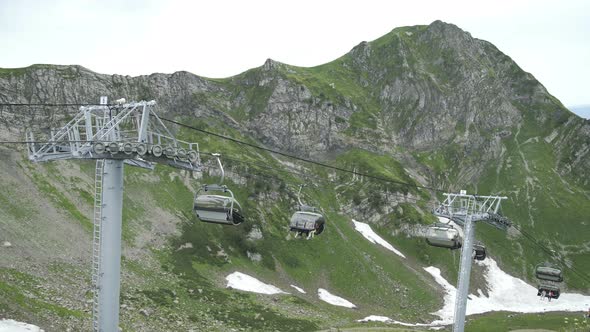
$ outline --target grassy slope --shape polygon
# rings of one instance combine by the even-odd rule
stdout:
[[[190,211],[193,195],[178,173],[166,167],[158,167],[154,173],[127,167],[125,188],[124,241],[132,244],[140,226],[151,227],[145,220],[151,209],[141,197],[149,196],[158,203],[158,207],[168,211],[182,221],[182,236],[171,239],[170,248],[156,253],[164,270],[174,272],[178,280],[161,277],[141,268],[141,263],[126,259],[123,264],[128,273],[144,280],[140,286],[132,287],[123,286],[122,302],[137,306],[154,306],[164,313],[173,314],[178,309],[171,308],[172,292],[176,292],[184,308],[191,308],[196,321],[201,313],[212,321],[221,320],[228,326],[247,326],[254,328],[289,326],[295,330],[309,330],[344,320],[349,321],[377,312],[402,319],[413,320],[418,319],[418,308],[428,307],[433,311],[440,303],[434,290],[430,288],[409,269],[402,265],[398,257],[387,251],[366,241],[359,233],[353,230],[350,218],[336,214],[339,208],[333,187],[323,185],[321,190],[312,188],[306,192],[306,199],[318,203],[325,212],[328,220],[328,231],[312,241],[285,239],[288,220],[295,202],[295,189],[300,182],[291,175],[277,171],[272,181],[268,180],[268,170],[261,166],[277,165],[277,161],[265,154],[237,148],[232,156],[238,155],[257,163],[250,164],[245,186],[239,186],[231,181],[227,182],[243,205],[250,218],[248,223],[239,227],[224,227],[197,222]],[[60,168],[47,164],[40,168],[28,168],[29,175],[37,185],[37,190],[46,195],[50,203],[67,211],[73,227],[82,227],[89,233],[88,219],[61,187],[54,184],[66,181],[77,182],[61,172]],[[309,295],[281,297],[279,305],[266,305],[255,296],[218,289],[223,285],[221,278],[236,269],[256,276],[285,290],[291,290],[288,284],[293,283],[307,290]],[[315,292],[320,286],[357,304],[359,310],[341,309],[318,301]],[[9,278],[2,304],[12,308],[9,312],[28,311],[19,299],[18,284],[10,284]],[[402,168],[394,165],[367,171],[394,179],[408,179]],[[254,224],[263,230],[264,239],[255,242],[244,240]],[[298,319],[285,309],[293,306],[310,313],[310,321]],[[19,218],[23,212],[11,204],[5,204],[1,211]],[[208,294],[206,301],[188,293],[188,289],[200,289]],[[211,148],[231,155],[232,148],[218,142],[219,146],[210,143]],[[247,258],[247,252],[257,252],[263,256],[262,262],[254,263]],[[360,151],[354,151],[340,159],[346,165],[357,158]],[[90,178],[93,168],[92,163],[83,163],[81,169]],[[122,320],[123,326],[132,329],[133,322],[143,317],[132,316],[131,321]],[[78,188],[80,197],[90,197],[89,188]],[[230,262],[217,256],[219,249],[227,251]],[[193,243],[193,249],[174,250],[187,242]],[[267,312],[264,322],[253,315],[261,311]],[[273,200],[264,198],[276,192],[284,198]],[[86,198],[83,202],[87,209],[91,207],[91,200]],[[229,173],[235,170],[230,161],[226,165]],[[206,176],[203,182],[214,182],[218,180]],[[205,314],[212,306],[218,309],[215,313]],[[396,287],[404,288],[404,297],[400,296]],[[232,316],[235,321],[224,319],[225,314]],[[197,188],[199,184],[194,180],[190,186]],[[377,301],[373,294],[383,294]],[[202,137],[191,137],[203,142]],[[38,314],[46,318],[49,313]],[[46,312],[54,307],[45,307]]]
[[[550,145],[543,140],[550,132],[540,132],[535,128],[522,128],[518,136],[504,142],[507,152],[500,165],[492,165],[477,185],[478,192],[502,193],[510,198],[503,206],[503,212],[527,232],[535,234],[538,240],[550,249],[560,252],[560,245],[579,245],[590,239],[590,230],[586,227],[580,227],[580,222],[587,220],[590,213],[590,205],[582,190],[566,178],[561,178],[555,170],[557,162]],[[523,273],[517,267],[526,264],[528,277],[532,278],[533,265],[546,261],[558,263],[521,236],[517,240],[523,248],[520,255],[513,255],[514,251],[519,250],[515,241],[509,242],[503,239],[504,235],[496,231],[485,232],[481,230],[480,234],[493,244],[495,252],[500,255],[504,264],[514,273]],[[577,289],[587,289],[588,285],[574,274],[566,272],[568,286]],[[576,254],[573,258],[577,267],[582,270],[590,263]]]
[[[368,314],[381,314],[410,322],[424,317],[418,313],[433,311],[441,303],[437,294],[391,253],[368,242],[353,230],[349,217],[336,214],[343,201],[367,198],[372,191],[386,189],[406,193],[407,188],[366,183],[337,189],[328,182],[308,191],[305,198],[319,204],[328,216],[328,231],[313,241],[286,240],[286,224],[295,201],[295,189],[302,179],[278,170],[280,164],[267,154],[182,129],[179,133],[184,139],[200,142],[202,149],[211,152],[221,151],[227,157],[224,164],[244,177],[245,186],[227,181],[251,218],[249,223],[236,228],[228,228],[196,222],[190,211],[193,196],[182,180],[169,169],[161,167],[152,174],[127,168],[126,182],[124,239],[131,244],[138,233],[132,225],[142,225],[151,207],[142,205],[138,196],[148,195],[183,222],[181,236],[170,238],[170,248],[154,251],[162,270],[172,272],[172,277],[155,273],[133,260],[124,260],[125,271],[146,281],[139,287],[123,286],[123,298],[131,303],[149,305],[173,316],[178,310],[173,303],[174,295],[180,299],[181,311],[189,308],[196,323],[209,324],[219,320],[228,326],[243,326],[257,329],[287,326],[301,330],[341,324]],[[550,146],[542,138],[551,133],[524,126],[517,137],[503,141],[508,151],[499,168],[491,165],[477,187],[478,192],[504,193],[510,197],[503,211],[519,224],[542,236],[544,241],[577,244],[589,238],[588,230],[576,228],[577,222],[588,215],[590,207],[577,188],[562,181],[552,171],[556,161]],[[349,134],[356,135],[364,128],[375,128],[380,107],[361,82],[367,75],[351,70],[349,57],[345,56],[333,62],[313,68],[293,68],[280,74],[293,81],[306,85],[315,97],[341,103],[347,99],[362,107],[352,116]],[[436,265],[443,268],[449,279],[455,280],[458,254],[427,247],[423,241],[391,235],[391,224],[433,221],[431,216],[418,213],[416,209],[407,206],[403,215],[392,213],[386,216],[388,223],[374,229],[406,254],[415,266]],[[478,232],[505,268],[514,273],[529,275],[533,264],[547,258],[522,241],[523,255],[514,255],[515,242],[508,242],[504,233],[480,226]],[[290,292],[289,283],[306,288],[308,295],[278,296],[278,305],[272,304],[264,297],[223,290],[223,276],[237,269],[257,276]],[[358,167],[368,173],[403,181],[412,181],[396,160],[362,151],[351,151],[336,159],[333,163],[348,168]],[[39,191],[47,194],[52,205],[67,211],[72,220],[88,230],[88,221],[68,196],[31,170]],[[457,171],[451,167],[457,152],[451,149],[416,154],[417,160],[431,168],[442,184]],[[11,308],[9,312],[29,312],[25,305],[18,300],[24,293],[22,286],[8,278],[2,278],[5,297],[0,303],[0,308]],[[324,287],[358,305],[359,311],[337,308],[318,301],[314,294],[317,287]],[[210,128],[240,139],[250,140],[221,123],[181,119],[202,128]],[[270,94],[252,87],[246,90],[246,97],[254,109],[261,109]],[[396,40],[391,34],[374,42],[373,46],[395,47],[396,43],[411,43],[411,39]],[[259,225],[265,238],[259,241],[244,240],[253,225]],[[1,211],[18,219],[24,212],[11,204],[2,204]],[[578,266],[589,267],[588,256],[582,253],[570,256]],[[218,107],[240,120],[248,116],[245,109],[226,110],[221,103]],[[157,320],[136,315],[122,323],[130,329],[137,320]],[[262,262],[253,262],[247,258],[247,252],[261,253]],[[575,288],[583,288],[582,281],[568,277],[568,284]],[[311,168],[309,173],[326,178],[325,169]],[[399,286],[407,288],[407,297],[399,297],[394,288]],[[200,102],[216,103],[210,96],[195,96]],[[292,307],[305,312],[305,320],[291,312]],[[175,250],[182,244],[193,242],[193,249]],[[216,255],[221,247],[229,256],[229,261]],[[397,61],[393,59],[388,65],[395,76]],[[231,80],[220,80],[220,84],[232,89]],[[90,192],[80,189],[80,197],[92,197]],[[141,176],[154,176],[158,181],[144,181]],[[264,321],[251,314],[264,311]],[[82,167],[91,176],[92,164]],[[538,320],[531,315],[524,318],[525,322]],[[248,160],[247,166],[231,159]],[[10,74],[11,70],[2,69],[0,74]],[[428,199],[429,194],[412,192]],[[43,308],[57,313],[63,309]],[[271,199],[273,193],[279,193],[279,199]],[[530,221],[531,215],[535,221],[533,230]],[[203,293],[195,294],[194,289],[202,289]],[[536,136],[540,139],[523,143]],[[255,70],[244,75],[257,75]],[[549,193],[559,198],[552,201]],[[480,318],[485,326],[488,318]],[[234,85],[233,94],[240,93]],[[60,171],[49,166],[52,173]],[[193,189],[200,185],[194,180]],[[530,171],[526,170],[523,155]],[[53,181],[65,180],[57,176]]]

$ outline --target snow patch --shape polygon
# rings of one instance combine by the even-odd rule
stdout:
[[[503,311],[525,313],[530,313],[554,311],[565,311],[576,312],[585,311],[590,305],[590,296],[570,293],[561,293],[560,298],[552,301],[542,300],[537,296],[537,289],[522,280],[509,275],[500,269],[494,259],[488,258],[483,261],[475,262],[485,268],[484,277],[487,283],[488,296],[484,295],[482,291],[478,290],[478,295],[470,294],[467,303],[467,315],[477,314],[494,311]],[[401,322],[382,316],[371,315],[358,322],[377,321],[411,327],[429,327],[433,329],[438,329],[445,325],[453,324],[454,311],[456,292],[456,288],[443,277],[439,268],[431,266],[424,268],[445,291],[443,308],[431,314],[441,317],[428,324],[419,323],[415,324]]]
[[[0,322],[0,332],[45,332],[37,326],[30,324],[24,323],[9,319],[2,319]]]
[[[373,315],[371,315],[369,316],[364,318],[356,321],[361,322],[367,322],[371,321],[386,322],[390,322],[393,320],[389,318],[389,317]]]
[[[478,296],[470,293],[467,305],[467,315],[478,314],[493,311],[506,311],[524,313],[529,313],[555,311],[567,311],[574,312],[587,310],[590,303],[590,296],[570,293],[561,293],[560,298],[552,301],[542,300],[537,296],[537,289],[522,280],[509,275],[500,269],[495,260],[489,258],[485,260],[475,262],[485,268],[484,276],[488,286],[488,297],[479,292]],[[442,319],[431,324],[452,324],[455,302],[456,288],[441,276],[439,268],[428,267],[424,269],[432,275],[437,283],[442,286],[445,291],[443,308],[433,314],[438,316]]]
[[[443,308],[436,312],[431,313],[440,317],[442,319],[431,323],[433,324],[437,323],[444,324],[451,324],[453,321],[454,307],[456,288],[450,284],[447,280],[442,277],[440,269],[432,266],[423,269],[431,274],[437,283],[442,286],[445,292],[444,299],[443,297],[444,303]]]
[[[294,285],[290,285],[291,287],[295,289],[299,292],[305,294],[307,293],[303,290],[303,289],[299,287]]]
[[[429,323],[431,324],[417,323],[415,324],[398,321],[392,319],[384,316],[371,315],[369,316],[359,320],[356,321],[359,322],[368,322],[373,321],[382,322],[386,323],[399,325],[409,327],[431,327],[431,329],[433,329],[437,330],[443,328],[443,326],[438,326],[438,324]]]
[[[347,300],[340,297],[334,295],[330,293],[326,290],[319,287],[318,292],[319,299],[333,305],[346,307],[351,308],[356,308],[356,305],[355,305]]]
[[[263,294],[289,294],[274,286],[269,284],[264,283],[255,278],[240,272],[234,272],[226,277],[227,282],[227,288],[231,288],[245,291]]]
[[[368,224],[356,221],[357,220],[352,219],[356,230],[361,233],[364,237],[372,243],[379,244],[403,258],[406,258],[406,256],[378,235],[372,229]]]
[[[366,322],[379,322],[388,323],[392,322],[392,319],[388,317],[383,316],[379,316],[371,315],[372,316],[368,316],[362,319],[357,320],[357,322],[365,323]]]

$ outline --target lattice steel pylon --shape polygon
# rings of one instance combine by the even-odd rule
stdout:
[[[461,253],[461,259],[457,290],[455,305],[453,332],[464,332],[466,308],[470,278],[471,265],[473,260],[472,256],[475,232],[475,222],[483,221],[505,231],[512,223],[505,217],[501,216],[498,212],[500,208],[501,201],[508,198],[500,196],[490,196],[468,195],[463,190],[460,194],[444,193],[446,199],[432,212],[439,217],[444,217],[449,219],[464,227],[464,238]]]
[[[152,170],[157,162],[189,171],[200,171],[201,165],[198,144],[178,140],[165,126],[154,111],[155,101],[145,101],[107,105],[107,97],[101,97],[101,105],[81,107],[78,113],[63,127],[56,131],[49,131],[37,142],[32,132],[27,133],[29,159],[34,162],[40,162],[69,159],[96,159],[94,211],[92,279],[94,296],[93,305],[93,330],[97,332],[117,332],[119,319],[120,274],[124,163]]]

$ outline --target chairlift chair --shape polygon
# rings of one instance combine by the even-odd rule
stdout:
[[[447,224],[438,223],[428,228],[426,237],[426,241],[429,245],[437,247],[447,248],[452,250],[462,248],[462,241],[458,230]]]
[[[303,204],[300,199],[301,188],[304,186],[301,184],[298,194],[298,204],[299,202],[298,210],[291,217],[289,225],[290,231],[296,232],[296,237],[300,235],[306,234],[308,239],[323,232],[325,228],[325,218],[319,211],[317,208]]]
[[[558,299],[560,295],[560,289],[559,287],[555,285],[547,284],[541,283],[543,284],[539,284],[537,288],[538,290],[537,296],[543,296],[552,299]]]
[[[204,222],[231,225],[237,225],[243,222],[244,218],[241,206],[238,201],[234,198],[233,192],[224,185],[221,184],[224,179],[224,171],[218,154],[212,154],[216,157],[221,173],[221,180],[220,184],[205,185],[199,190],[195,196],[193,209],[198,219]],[[210,192],[220,192],[228,195],[222,195],[210,194]]]
[[[538,279],[548,281],[558,282],[562,282],[563,280],[563,275],[561,270],[555,267],[545,264],[543,265],[539,265],[536,267],[535,274]]]
[[[484,245],[477,243],[479,244],[475,244],[473,249],[474,251],[474,259],[480,261],[481,261],[485,260],[486,256],[486,249]]]

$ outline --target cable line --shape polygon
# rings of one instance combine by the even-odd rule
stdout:
[[[183,127],[226,140],[276,154],[289,158],[301,161],[323,167],[364,177],[386,182],[398,184],[416,188],[425,189],[443,193],[447,191],[436,188],[425,186],[394,180],[365,173],[363,173],[323,163],[309,159],[296,156],[281,151],[275,150],[251,143],[243,141],[227,136],[219,134],[192,126],[173,120],[161,117],[159,118],[162,120]]]
[[[28,106],[26,107],[35,106],[60,107],[89,106],[113,106],[113,104],[107,104],[85,103],[0,103],[0,106]]]
[[[525,238],[538,247],[552,258],[558,261],[567,269],[571,271],[579,277],[585,281],[590,283],[590,276],[574,267],[572,264],[571,268],[562,258],[555,256],[552,250],[548,248],[537,240],[535,236],[525,231],[520,227],[515,224],[513,225]]]
[[[250,162],[240,159],[233,158],[229,157],[224,157],[224,161],[226,159],[234,161],[240,163],[261,167],[266,169],[275,171],[281,173],[286,173],[307,179],[313,179],[318,182],[321,182],[325,184],[333,184],[332,182],[321,177],[315,176],[311,176],[286,169],[282,168],[275,168],[266,164],[262,165],[254,162]],[[400,199],[413,201],[415,203],[422,202],[427,203],[431,203],[431,200],[416,198],[394,192],[387,192],[387,195],[395,197]],[[213,155],[209,152],[205,152],[201,151],[200,154]],[[283,178],[275,177],[271,177],[278,180],[284,182]],[[327,190],[319,189],[321,191],[325,191]]]
[[[386,178],[356,171],[300,157],[283,152],[240,140],[210,131],[202,129],[173,120],[168,118],[160,117],[161,120],[174,124],[178,126],[193,130],[212,136],[235,143],[243,145],[314,165],[371,179],[405,186],[434,191],[434,192],[445,193],[446,191],[434,187],[424,186]],[[528,233],[515,224],[512,224],[525,238],[555,259],[559,260],[565,267],[586,281],[590,282],[590,276],[573,267],[569,267],[563,259],[554,256],[552,251],[539,242],[534,235]],[[0,106],[46,106],[50,107],[83,106],[117,106],[112,104],[102,104],[86,103],[84,104],[76,103],[0,103]],[[300,176],[306,176],[289,170],[274,168],[267,165],[261,165],[239,159],[224,157],[225,158],[237,162],[254,165],[279,172],[284,172]],[[26,144],[49,143],[56,143],[53,142],[13,141],[0,141],[0,144]],[[421,201],[429,203],[429,200],[423,200],[400,195],[392,192],[390,195],[400,197],[407,200]],[[204,154],[211,154],[207,152],[200,152]],[[325,178],[321,180],[325,183]]]
[[[339,171],[348,173],[385,182],[421,189],[425,189],[441,193],[447,192],[437,188],[420,185],[386,178],[343,168],[300,157],[283,152],[240,140],[213,132],[192,126],[170,119],[159,117],[163,121],[164,121],[212,136],[268,152],[280,155],[292,159]],[[56,104],[14,103],[0,103],[0,106],[89,106],[93,105],[102,106],[112,106],[110,105],[88,104],[79,104],[75,103],[69,104]]]

